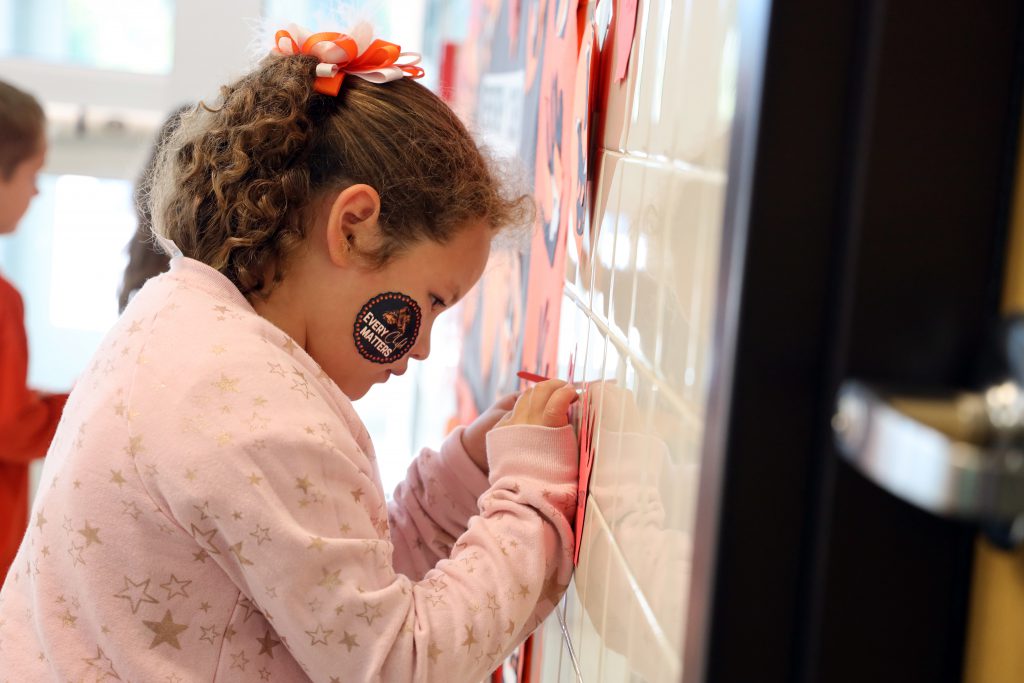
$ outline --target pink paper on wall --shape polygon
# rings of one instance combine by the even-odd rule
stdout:
[[[480,112],[505,111],[513,75],[522,83],[517,145],[500,117],[480,117],[477,122],[490,120],[494,127],[487,132],[502,138],[528,166],[537,203],[537,224],[527,253],[494,256],[485,275],[463,306],[464,341],[458,383],[458,422],[468,423],[498,395],[511,389],[519,368],[552,377],[558,375],[558,338],[568,241],[573,240],[588,258],[593,247],[590,222],[593,170],[591,146],[595,145],[595,102],[604,98],[597,79],[599,64],[611,64],[612,52],[598,50],[592,24],[596,0],[470,0],[470,28],[459,49],[454,96],[456,110],[470,121]],[[591,463],[590,433],[594,415],[587,399],[586,418],[573,411],[577,423],[582,418],[580,498],[585,506]],[[497,672],[493,680],[527,680],[530,674],[530,652],[540,641],[519,650],[523,658]],[[583,514],[577,516],[577,554]],[[569,379],[574,381],[576,368],[570,366]]]
[[[573,97],[572,126],[570,142],[570,171],[568,196],[572,203],[570,218],[571,233],[569,239],[575,240],[581,276],[587,280],[590,276],[593,236],[592,208],[594,175],[592,165],[597,157],[593,148],[597,138],[591,134],[595,123],[596,97],[600,55],[594,22],[588,20],[582,28]]]
[[[615,54],[614,81],[619,82],[624,80],[627,74],[630,55],[632,48],[637,15],[638,0],[619,0],[615,13],[615,23],[614,46]]]
[[[572,163],[573,101],[579,52],[577,13],[579,0],[558,0],[538,4],[544,21],[532,23],[528,28],[527,63],[525,73],[528,87],[536,90],[538,98],[537,141],[534,162],[534,195],[538,209],[527,269],[526,318],[522,338],[522,367],[551,377],[557,364],[557,323],[559,319],[565,275],[566,239],[575,229],[576,213],[569,198],[575,172]]]
[[[579,477],[577,495],[577,506],[575,520],[575,534],[574,565],[578,567],[585,518],[586,504],[593,461],[593,448],[594,412],[589,389],[585,384],[580,401],[580,408],[581,414],[578,437],[580,448]]]

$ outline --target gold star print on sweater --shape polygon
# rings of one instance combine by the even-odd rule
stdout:
[[[423,450],[389,504],[381,487],[373,446],[350,402],[300,347],[258,314],[221,273],[181,257],[136,296],[72,393],[45,464],[31,524],[0,595],[0,680],[202,681],[479,681],[552,608],[571,573],[572,527],[576,473],[569,465],[576,447],[571,428],[507,427],[488,436],[489,479],[468,458],[457,430],[437,451]]]

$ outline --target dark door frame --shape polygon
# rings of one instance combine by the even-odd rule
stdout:
[[[975,527],[930,516],[882,491],[837,459],[829,424],[838,383],[847,376],[914,388],[974,387],[978,380],[978,362],[997,319],[1008,213],[1021,115],[1024,7],[1012,0],[951,3],[920,0],[780,0],[740,4],[741,68],[730,164],[713,379],[708,414],[684,666],[684,681],[929,681],[961,681]]]

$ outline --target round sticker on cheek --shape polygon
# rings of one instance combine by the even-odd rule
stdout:
[[[416,343],[421,323],[421,309],[415,300],[408,296],[397,292],[389,292],[375,296],[363,306],[356,319],[354,329],[354,337],[357,350],[365,358],[375,363],[384,364],[395,362],[409,353]]]

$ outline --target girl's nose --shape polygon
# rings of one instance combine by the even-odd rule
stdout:
[[[421,361],[425,360],[430,355],[430,327],[422,331],[416,342],[410,355],[411,358]]]

